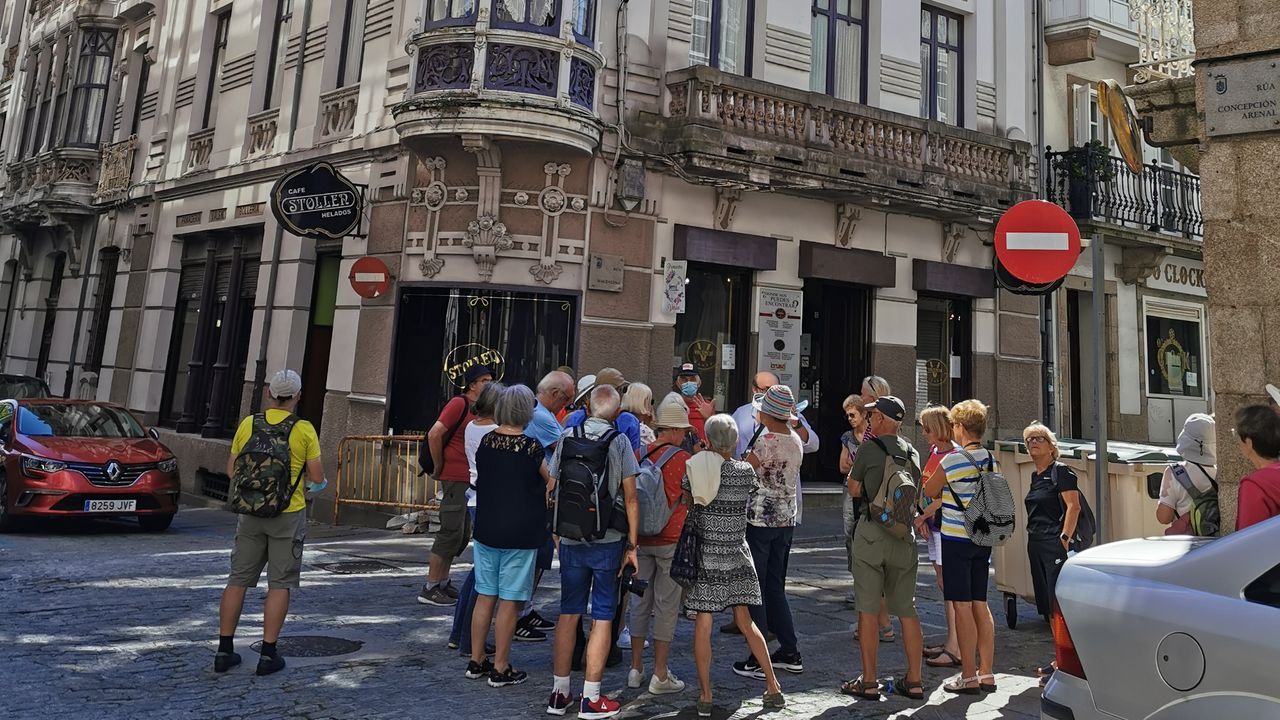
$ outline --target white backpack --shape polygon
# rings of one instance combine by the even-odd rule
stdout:
[[[675,507],[675,503],[668,503],[662,468],[669,461],[682,450],[678,446],[668,445],[655,449],[644,456],[641,462],[639,471],[636,476],[636,484],[639,507],[640,523],[636,533],[640,537],[650,537],[659,535],[669,522]],[[653,457],[660,450],[662,451],[655,461]]]

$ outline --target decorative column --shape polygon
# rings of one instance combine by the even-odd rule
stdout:
[[[229,374],[237,341],[241,301],[241,286],[243,275],[242,258],[243,238],[238,232],[234,238],[227,300],[224,304],[217,358],[213,366],[208,415],[201,431],[202,437],[216,437],[221,435],[225,416],[228,410]]]
[[[182,415],[174,428],[181,433],[194,433],[198,426],[206,395],[207,367],[206,356],[215,325],[211,317],[214,303],[214,295],[216,288],[216,261],[217,247],[216,240],[211,237],[206,242],[206,261],[204,271],[196,336],[191,357],[188,362],[188,381]]]

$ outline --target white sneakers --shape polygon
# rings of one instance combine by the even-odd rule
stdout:
[[[649,693],[655,695],[675,694],[684,690],[687,685],[668,669],[666,680],[661,680],[655,675],[651,677],[648,686]],[[642,685],[645,677],[644,672],[633,668],[628,672],[627,687],[631,689],[639,689]]]
[[[631,650],[633,641],[629,627],[625,627],[620,631],[617,643],[617,647],[624,650]],[[644,642],[644,648],[647,649],[650,647],[650,642],[646,639]]]

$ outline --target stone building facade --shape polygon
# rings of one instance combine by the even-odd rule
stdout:
[[[773,367],[795,387],[827,446],[808,471],[815,480],[833,480],[842,401],[870,373],[886,376],[913,413],[928,403],[980,397],[995,407],[991,433],[1006,436],[1042,414],[1041,302],[995,289],[991,228],[1006,207],[1036,195],[1040,170],[1035,111],[1035,17],[1019,0],[651,0],[432,0],[239,0],[76,2],[21,0],[4,3],[2,113],[17,119],[85,71],[105,85],[97,142],[32,144],[19,121],[4,124],[0,208],[5,371],[47,374],[55,388],[123,403],[166,431],[197,490],[216,484],[232,422],[253,406],[261,374],[286,364],[303,370],[304,415],[319,422],[326,449],[348,435],[422,432],[468,362],[495,362],[506,381],[529,382],[562,363],[589,372],[609,364],[663,392],[680,362],[694,362],[720,410],[748,401],[750,374]],[[281,231],[269,209],[269,188],[281,174],[323,158],[367,190],[367,217],[358,236],[316,243]],[[388,295],[363,301],[346,282],[352,262],[368,254],[387,262],[395,281]],[[88,27],[112,38],[85,51]]]

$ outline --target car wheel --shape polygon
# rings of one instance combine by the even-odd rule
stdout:
[[[1005,598],[1006,623],[1009,629],[1016,629],[1018,617],[1017,614],[1017,595],[1006,593]]]
[[[167,514],[141,515],[137,517],[141,529],[147,532],[160,532],[168,529],[173,521],[175,514],[171,513]]]

